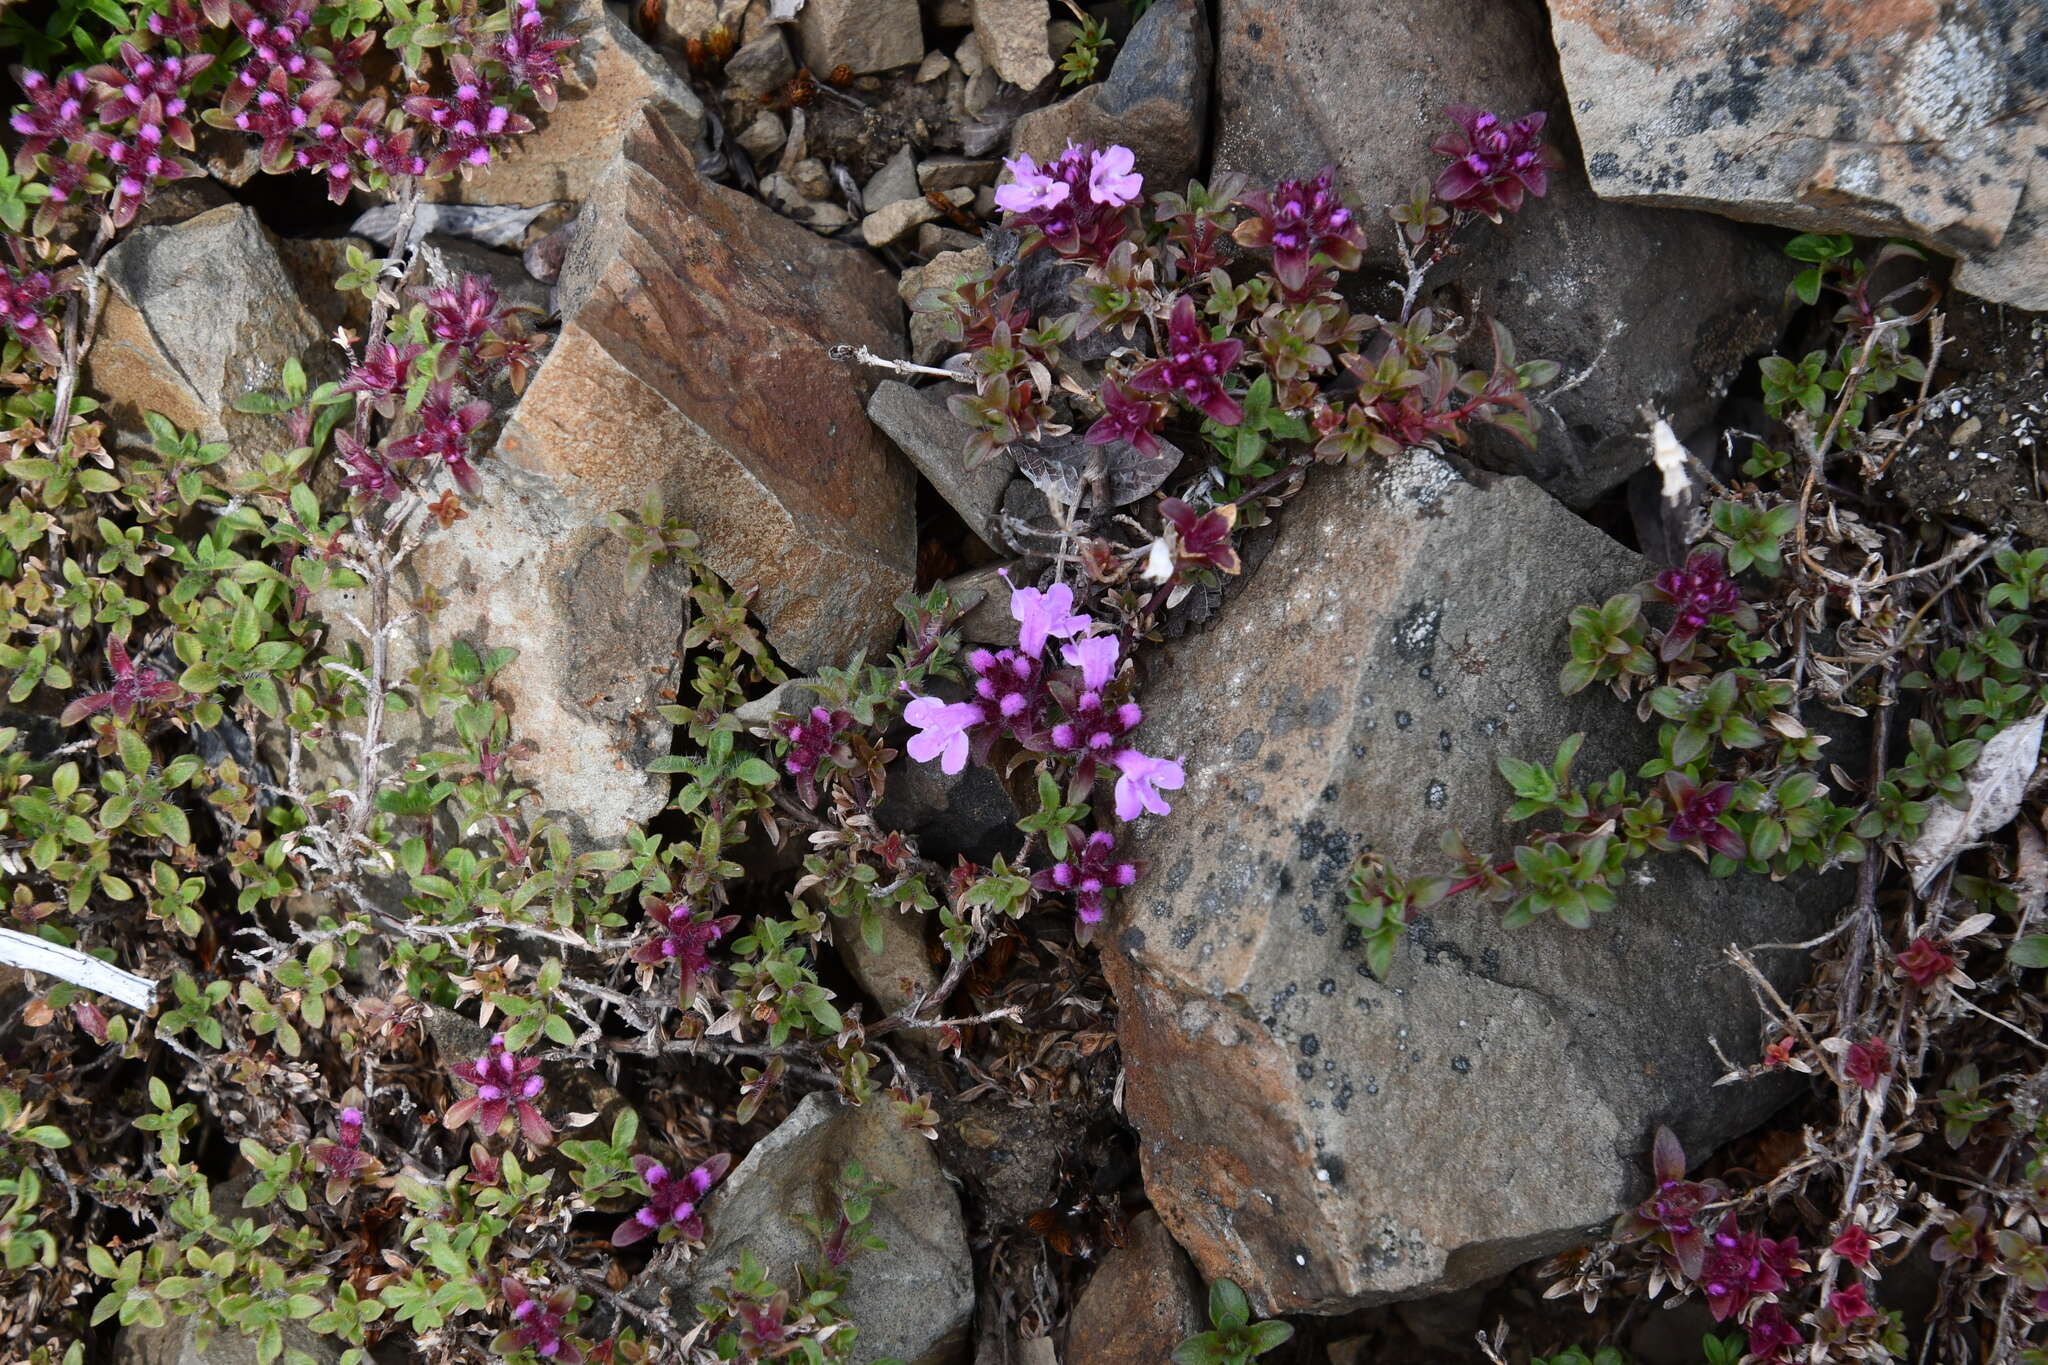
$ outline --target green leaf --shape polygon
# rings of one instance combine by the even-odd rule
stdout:
[[[2035,968],[2048,967],[2048,934],[2033,934],[2021,938],[2013,944],[2008,954],[2008,963],[2020,968]]]
[[[1249,1304],[1241,1288],[1232,1280],[1223,1278],[1211,1285],[1209,1299],[1209,1314],[1212,1324],[1219,1329],[1230,1331],[1246,1326],[1250,1317]]]

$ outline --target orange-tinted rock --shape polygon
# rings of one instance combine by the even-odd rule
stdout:
[[[1547,763],[1569,733],[1587,733],[1574,773],[1591,783],[1654,753],[1654,733],[1609,694],[1558,695],[1567,611],[1642,581],[1651,567],[1521,479],[1477,489],[1419,452],[1390,463],[1318,472],[1283,518],[1277,543],[1214,628],[1167,646],[1145,690],[1144,751],[1185,757],[1186,785],[1132,845],[1150,870],[1115,910],[1100,941],[1118,1005],[1126,1094],[1151,1203],[1208,1280],[1235,1278],[1264,1312],[1333,1312],[1465,1286],[1575,1242],[1639,1195],[1653,1130],[1668,1122],[1691,1150],[1707,1151],[1767,1115],[1783,1092],[1713,1085],[1724,1069],[1708,1040],[1750,1037],[1760,1018],[1745,982],[1721,960],[1723,944],[1804,938],[1836,915],[1845,886],[1709,878],[1690,858],[1661,857],[1617,889],[1621,906],[1584,931],[1548,920],[1506,931],[1499,907],[1461,895],[1420,915],[1377,980],[1345,915],[1348,868],[1369,849],[1403,877],[1448,871],[1440,840],[1455,829],[1475,848],[1506,852],[1517,832],[1503,824],[1512,795],[1495,766],[1505,756]]]
[[[782,657],[799,669],[844,662],[857,650],[883,648],[899,628],[891,604],[913,581],[913,474],[864,415],[868,376],[826,352],[839,341],[901,354],[900,309],[889,274],[864,255],[820,238],[748,198],[698,179],[689,146],[660,120],[642,113],[627,131],[620,155],[593,192],[557,286],[562,332],[507,426],[498,451],[507,461],[552,480],[566,499],[595,510],[635,508],[651,490],[698,534],[704,559],[727,583],[754,592],[753,605]]]
[[[1189,1260],[1156,1215],[1148,1210],[1132,1221],[1126,1246],[1107,1255],[1086,1286],[1069,1322],[1066,1348],[1061,1358],[1079,1365],[1163,1365],[1182,1341],[1203,1330],[1202,1287]]]
[[[1956,281],[1966,291],[2029,309],[2048,308],[2048,69],[2040,59],[2041,34],[2048,33],[2048,3],[2038,0],[1959,5],[1920,0],[1845,5],[1836,0],[1552,0],[1549,15],[1593,187],[1602,195],[1637,202],[1693,207],[1802,229],[1907,236],[1965,259]]]

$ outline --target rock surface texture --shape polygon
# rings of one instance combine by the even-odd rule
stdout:
[[[108,253],[103,269],[107,290],[104,313],[87,364],[87,388],[103,397],[123,429],[141,431],[140,412],[153,409],[207,442],[229,442],[236,467],[253,467],[254,451],[278,446],[284,430],[275,416],[235,413],[232,402],[251,390],[277,387],[285,362],[297,358],[316,376],[337,372],[339,352],[324,342],[319,324],[300,299],[274,240],[249,208],[233,205],[215,208],[182,222],[134,231]]]
[[[660,121],[643,114],[629,131],[619,159],[594,192],[556,290],[563,326],[546,363],[509,419],[498,451],[508,462],[552,481],[564,499],[594,513],[636,507],[650,490],[699,535],[706,563],[730,585],[754,592],[753,606],[783,659],[803,670],[884,646],[898,628],[891,603],[912,584],[913,473],[864,416],[865,377],[826,354],[830,342],[863,343],[887,354],[901,354],[900,309],[888,274],[855,251],[826,241],[750,200],[697,179],[688,146]]]
[[[1205,1328],[1202,1288],[1189,1261],[1155,1213],[1146,1211],[1133,1220],[1126,1245],[1109,1253],[1089,1281],[1069,1322],[1064,1359],[1089,1365],[1149,1365],[1169,1361],[1176,1346]]]
[[[1535,452],[1488,432],[1479,451],[1486,464],[1531,475],[1567,501],[1587,502],[1647,463],[1641,407],[1652,403],[1683,437],[1704,424],[1747,358],[1776,344],[1792,265],[1753,229],[1707,215],[1608,202],[1596,197],[1580,168],[1542,6],[1535,0],[1437,0],[1434,4],[1365,5],[1343,0],[1222,0],[1219,25],[1217,166],[1267,181],[1310,176],[1327,164],[1365,210],[1371,260],[1395,265],[1392,231],[1383,213],[1432,183],[1446,161],[1428,147],[1449,126],[1440,109],[1450,103],[1478,104],[1510,115],[1543,108],[1568,167],[1552,176],[1548,198],[1532,202],[1502,229],[1480,221],[1467,229],[1461,253],[1430,276],[1511,329],[1521,356],[1555,359],[1569,376],[1592,367],[1583,384],[1558,396],[1544,416]]]
[[[1208,16],[1200,0],[1158,0],[1142,15],[1115,56],[1107,77],[1054,104],[1021,116],[1012,133],[1011,151],[1029,153],[1041,162],[1057,156],[1068,141],[1131,146],[1150,192],[1183,190],[1201,164],[1207,136],[1213,49]]]
[[[869,1176],[895,1187],[876,1201],[868,1229],[887,1243],[887,1251],[862,1253],[848,1265],[850,1287],[840,1306],[860,1328],[855,1365],[894,1355],[911,1365],[946,1365],[962,1352],[974,1306],[973,1276],[964,1217],[928,1141],[898,1125],[885,1104],[845,1108],[823,1093],[813,1093],[736,1167],[704,1206],[709,1238],[702,1254],[675,1272],[668,1298],[681,1307],[703,1301],[710,1288],[723,1283],[744,1249],[756,1255],[772,1278],[791,1283],[794,1269],[817,1259],[816,1242],[798,1220],[807,1216],[831,1222],[838,1210],[834,1186],[848,1160],[858,1160]]]
[[[1775,1091],[1709,1088],[1721,1071],[1707,1040],[1745,1038],[1758,1019],[1745,984],[1719,961],[1723,944],[1797,938],[1833,912],[1832,883],[1805,884],[1799,900],[1763,880],[1713,881],[1678,857],[1653,862],[1654,883],[1626,887],[1622,908],[1585,932],[1547,922],[1508,933],[1495,906],[1454,899],[1412,927],[1385,982],[1371,977],[1344,917],[1346,868],[1368,848],[1406,874],[1440,870],[1442,835],[1457,829],[1477,848],[1502,846],[1508,793],[1494,766],[1501,755],[1548,760],[1568,732],[1589,734],[1577,771],[1590,780],[1644,758],[1628,708],[1607,695],[1558,696],[1566,611],[1642,580],[1651,568],[1520,479],[1482,491],[1418,453],[1376,469],[1348,468],[1320,476],[1290,510],[1285,531],[1216,630],[1171,648],[1146,693],[1148,749],[1186,755],[1187,787],[1135,847],[1151,868],[1108,926],[1104,961],[1118,996],[1128,1099],[1151,1201],[1206,1278],[1236,1277],[1264,1311],[1335,1311],[1458,1288],[1567,1245],[1636,1196],[1653,1128],[1669,1122],[1692,1150],[1707,1150],[1759,1120],[1776,1101]]]
[[[704,112],[687,79],[634,33],[625,19],[600,0],[566,0],[556,12],[560,27],[579,38],[555,111],[535,117],[538,129],[495,152],[487,173],[427,184],[428,197],[452,202],[532,205],[586,199],[623,141],[627,130],[644,109],[684,143],[697,141],[704,127]]]
[[[2042,54],[2048,2],[2017,0],[1958,5],[1926,0],[1844,6],[1831,0],[1552,0],[1554,37],[1594,190],[1613,199],[1699,208],[1793,227],[1909,237],[1964,259],[1956,283],[1965,291],[2033,310],[2048,308],[2048,66]]]

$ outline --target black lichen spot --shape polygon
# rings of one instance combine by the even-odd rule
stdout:
[[[1412,714],[1404,710],[1396,713],[1395,721],[1398,729],[1405,731],[1413,725],[1413,719]]]
[[[1325,978],[1318,982],[1318,993],[1326,997],[1335,995],[1336,983],[1333,978]],[[1347,931],[1347,938],[1350,932]]]
[[[1443,614],[1443,605],[1424,601],[1413,604],[1393,626],[1392,645],[1396,656],[1409,663],[1427,663],[1433,655]]]
[[[1340,794],[1340,788],[1335,784],[1328,784],[1321,791],[1318,798],[1320,802],[1327,803],[1334,802]]]
[[[1196,935],[1198,927],[1196,921],[1192,918],[1184,920],[1175,927],[1171,937],[1173,945],[1177,950],[1184,950],[1188,948]]]
[[[1471,1070],[1471,1063],[1469,1057],[1462,1055],[1457,1055],[1450,1062],[1451,1069],[1461,1075],[1469,1074]]]
[[[1343,1185],[1345,1178],[1346,1167],[1342,1158],[1334,1155],[1319,1157],[1319,1168],[1327,1183],[1334,1185]],[[1350,1093],[1348,1081],[1340,1092],[1340,1110],[1343,1101],[1347,1100]]]
[[[1348,1112],[1348,1106],[1355,1092],[1351,1083],[1346,1081],[1341,1086],[1332,1102],[1334,1108],[1341,1113]],[[1338,1178],[1333,1175],[1333,1183]]]
[[[1433,779],[1427,785],[1425,792],[1425,804],[1429,810],[1443,810],[1447,804],[1447,788],[1443,782]]]
[[[1231,758],[1238,762],[1247,762],[1258,755],[1264,744],[1264,734],[1256,729],[1246,728],[1238,734],[1231,744]]]
[[[1453,735],[1449,729],[1440,730],[1438,743],[1441,752],[1450,753],[1453,748]]]
[[[1120,948],[1126,953],[1135,956],[1143,952],[1146,941],[1145,935],[1142,930],[1135,928],[1128,928],[1118,938]]]
[[[1612,152],[1602,152],[1591,158],[1588,163],[1588,169],[1592,177],[1596,180],[1613,179],[1621,173],[1621,165],[1618,155]]]
[[[1311,1063],[1304,1061],[1297,1065],[1297,1077],[1302,1080],[1309,1080],[1313,1078],[1314,1068]]]
[[[1318,1035],[1311,1033],[1307,1033],[1300,1038],[1299,1043],[1300,1050],[1305,1057],[1312,1057],[1318,1054],[1320,1050],[1320,1043]]]

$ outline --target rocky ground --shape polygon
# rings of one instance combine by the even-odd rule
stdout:
[[[1324,168],[1371,219],[1351,305],[1392,311],[1405,268],[1381,213],[1438,177],[1444,105],[1545,112],[1559,159],[1544,197],[1448,254],[1426,283],[1437,310],[1510,329],[1521,354],[1557,362],[1531,447],[1484,428],[1467,444],[1313,468],[1239,544],[1245,565],[1164,611],[1141,663],[1149,747],[1186,760],[1172,818],[1134,827],[1145,874],[1087,943],[1061,913],[1001,926],[950,992],[959,1029],[892,1039],[891,1082],[931,1101],[929,1134],[877,1102],[849,1108],[813,1058],[755,1112],[734,1113],[731,1059],[680,1055],[658,1086],[615,1050],[578,1108],[738,1161],[705,1205],[705,1245],[610,1282],[612,1321],[703,1302],[746,1253],[785,1271],[840,1209],[832,1182],[850,1158],[886,1184],[840,1309],[862,1328],[856,1358],[928,1365],[1154,1365],[1207,1325],[1206,1284],[1227,1278],[1296,1333],[1268,1362],[1483,1361],[1478,1333],[1509,1325],[1513,1359],[1601,1341],[1646,1364],[1699,1361],[1708,1305],[1548,1297],[1539,1265],[1596,1237],[1645,1194],[1660,1126],[1718,1172],[1786,1169],[1834,1111],[1789,1074],[1720,1084],[1760,1049],[1759,992],[1799,1000],[1814,963],[1783,952],[1746,977],[1726,949],[1825,936],[1870,889],[1853,866],[1723,880],[1699,857],[1664,858],[1595,929],[1507,928],[1484,906],[1417,913],[1378,972],[1345,905],[1361,857],[1427,864],[1455,831],[1499,831],[1516,800],[1499,767],[1586,731],[1583,772],[1632,769],[1659,754],[1657,734],[1603,689],[1559,695],[1567,616],[1683,561],[1690,504],[1665,498],[1648,431],[1661,420],[1703,481],[1731,480],[1767,424],[1760,359],[1822,347],[1840,321],[1795,285],[1794,231],[1909,240],[1940,287],[1946,335],[1921,413],[1884,457],[1828,476],[1821,494],[1934,562],[1955,543],[2048,544],[2048,490],[2039,473],[2048,297],[2048,10],[2030,0],[1943,7],[1637,0],[644,0],[564,0],[552,16],[580,39],[559,104],[489,165],[436,186],[410,226],[360,188],[338,205],[203,130],[204,175],[166,187],[107,252],[82,390],[100,398],[110,452],[138,456],[154,411],[254,471],[276,418],[235,404],[297,362],[315,385],[346,372],[332,334],[369,328],[372,299],[332,289],[352,250],[401,253],[421,284],[483,273],[550,341],[477,463],[481,490],[409,555],[394,591],[435,605],[395,634],[392,676],[430,669],[461,641],[514,649],[489,691],[514,720],[521,780],[579,854],[670,820],[689,635],[707,612],[673,563],[620,592],[634,555],[613,514],[659,499],[793,681],[760,673],[732,733],[805,713],[821,677],[897,646],[902,595],[946,586],[968,646],[1017,646],[1006,586],[1071,572],[1081,507],[1102,527],[1195,469],[1135,460],[1105,475],[1079,433],[1007,444],[970,468],[958,352],[931,300],[1000,265],[1034,315],[1056,313],[1074,278],[995,205],[1006,156],[1051,160],[1070,142],[1131,147],[1151,193],[1241,173],[1259,186]],[[898,756],[871,825],[906,834],[937,869],[1013,856],[1034,792],[978,765],[954,776]],[[838,932],[820,979],[875,1021],[915,1010],[948,977],[937,909]],[[169,1327],[96,1328],[83,1360],[186,1365],[258,1358]],[[446,999],[423,1002],[401,1072],[476,1054],[487,1034]],[[740,857],[749,885],[789,893],[805,850],[753,844]],[[1933,1260],[1896,1266],[1889,1306],[1923,1316],[1942,1294]],[[1887,739],[1850,726],[1827,756],[1857,780]],[[393,1332],[376,1359],[469,1359],[490,1333],[414,1356]],[[313,612],[368,611],[362,588],[314,596]],[[329,1365],[342,1347],[291,1328],[282,1340]],[[1067,347],[1083,365],[1109,354],[1108,331]],[[223,1141],[217,1177],[252,1180]]]

